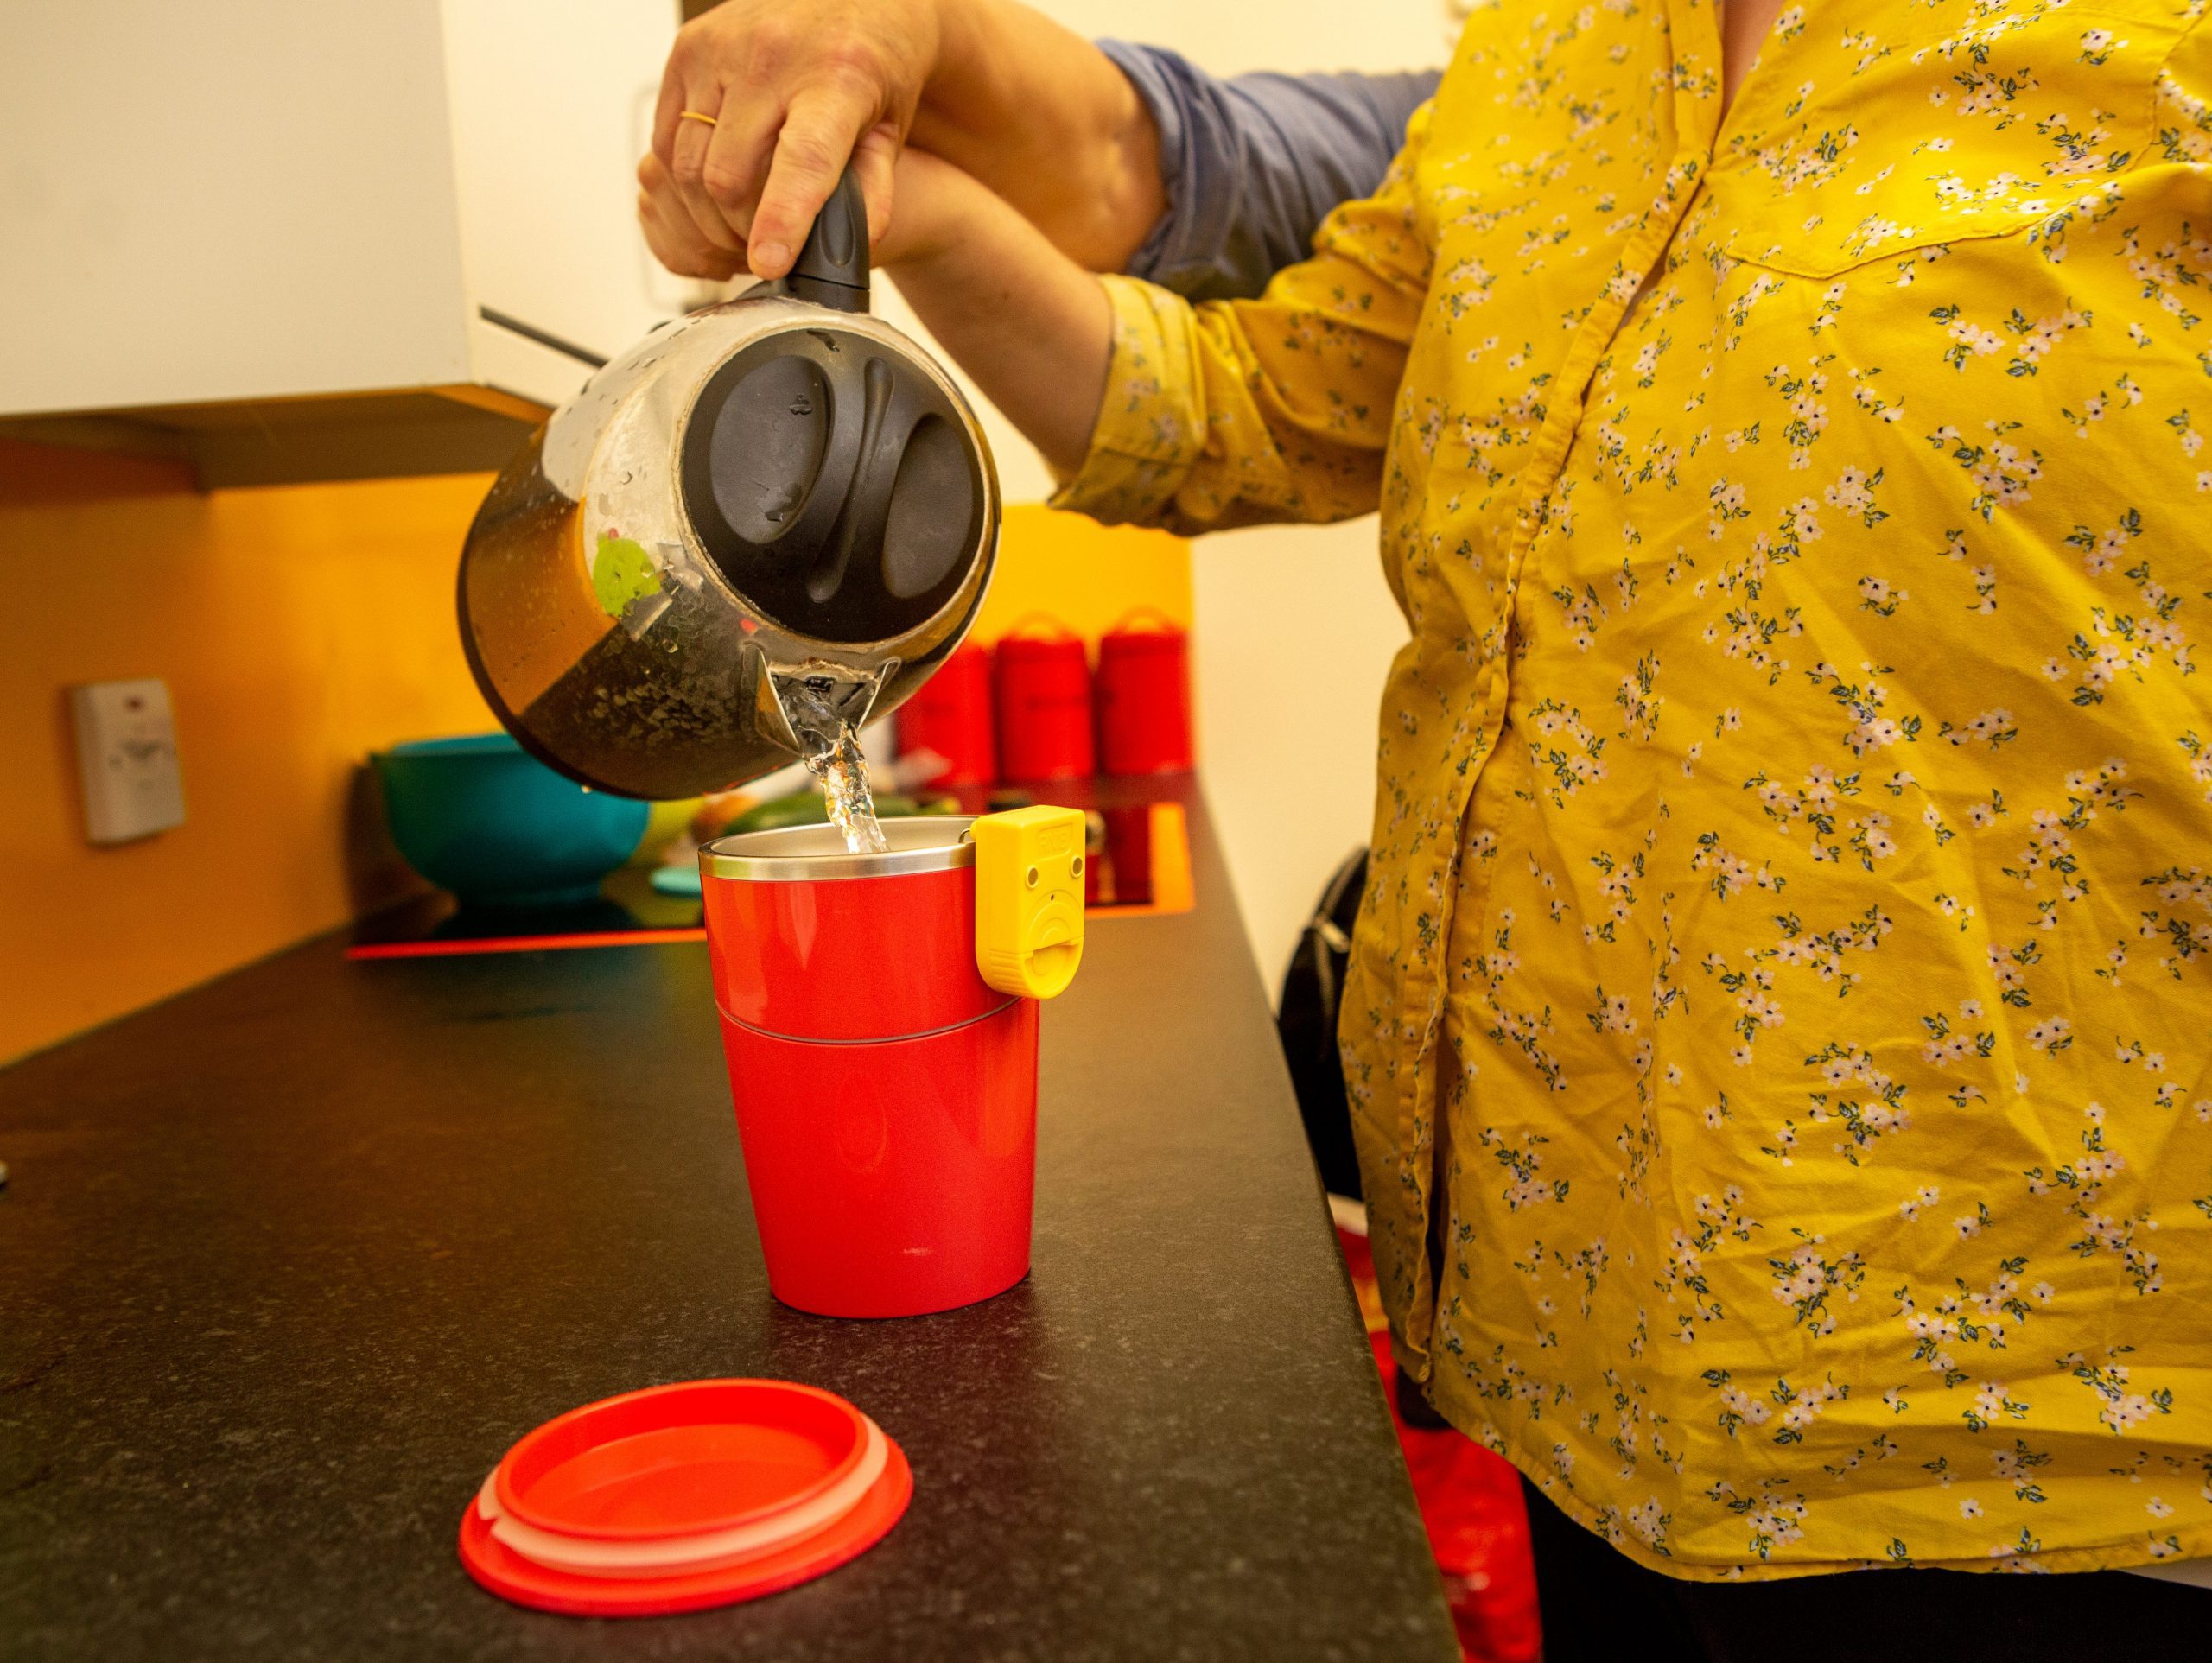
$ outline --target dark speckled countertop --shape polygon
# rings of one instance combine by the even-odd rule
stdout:
[[[770,1300],[753,1235],[701,946],[671,944],[353,965],[334,938],[311,943],[0,1073],[0,1653],[13,1662],[69,1658],[1008,1660],[1451,1660],[1458,1653],[1218,855],[1193,802],[1197,912],[1095,923],[1082,977],[1046,1014],[1033,1274],[995,1301],[934,1317],[866,1324],[804,1317]],[[818,1383],[864,1406],[909,1452],[918,1487],[910,1513],[879,1547],[830,1577],[760,1602],[688,1616],[619,1622],[567,1619],[510,1608],[465,1577],[453,1541],[482,1475],[521,1432],[579,1402],[661,1381],[756,1374]]]

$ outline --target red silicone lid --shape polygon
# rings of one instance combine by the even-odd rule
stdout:
[[[879,1541],[899,1519],[912,1497],[912,1479],[907,1463],[896,1444],[889,1444],[884,1472],[859,1503],[826,1528],[755,1559],[706,1571],[658,1577],[600,1577],[548,1568],[522,1557],[492,1536],[493,1524],[473,1501],[465,1513],[460,1536],[460,1555],[469,1575],[491,1591],[523,1606],[564,1614],[598,1616],[653,1615],[697,1610],[766,1596],[817,1577],[850,1561]]]
[[[818,1497],[852,1474],[861,1462],[868,1422],[852,1405],[833,1393],[791,1382],[766,1380],[708,1380],[650,1387],[590,1403],[556,1417],[525,1436],[503,1457],[492,1481],[499,1508],[530,1527],[559,1534],[607,1540],[653,1540],[720,1530],[764,1520]]]

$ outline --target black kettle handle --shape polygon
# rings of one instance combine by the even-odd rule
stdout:
[[[788,290],[796,297],[845,313],[866,313],[869,308],[870,265],[866,204],[857,173],[849,166],[816,220],[788,276]]]

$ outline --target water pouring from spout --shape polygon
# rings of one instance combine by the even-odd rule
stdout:
[[[850,854],[885,853],[888,846],[874,811],[866,764],[854,717],[846,714],[857,687],[863,689],[861,717],[873,689],[825,674],[772,674],[773,690],[808,770],[822,783],[830,820],[839,829]]]

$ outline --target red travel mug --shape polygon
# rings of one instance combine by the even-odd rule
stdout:
[[[1193,761],[1186,632],[1155,609],[1146,607],[1128,615],[1100,639],[1097,671],[1099,753],[1103,771],[1109,775],[1137,775],[1190,771]]]
[[[801,1311],[845,1317],[916,1316],[983,1300],[1018,1283],[1028,1270],[1034,1165],[1039,1001],[994,990],[977,972],[976,854],[965,816],[918,816],[883,822],[887,854],[850,855],[833,827],[797,827],[723,838],[702,851],[702,891],[712,973],[753,1205],[773,1295]]]
[[[998,746],[1001,778],[1011,781],[1039,781],[1090,777],[1096,770],[1092,727],[1090,676],[1084,642],[1057,621],[1039,617],[1025,619],[997,643],[995,653]]]
[[[928,750],[946,759],[947,770],[925,783],[942,787],[993,784],[997,777],[989,650],[971,641],[957,648],[897,712],[900,756]]]

